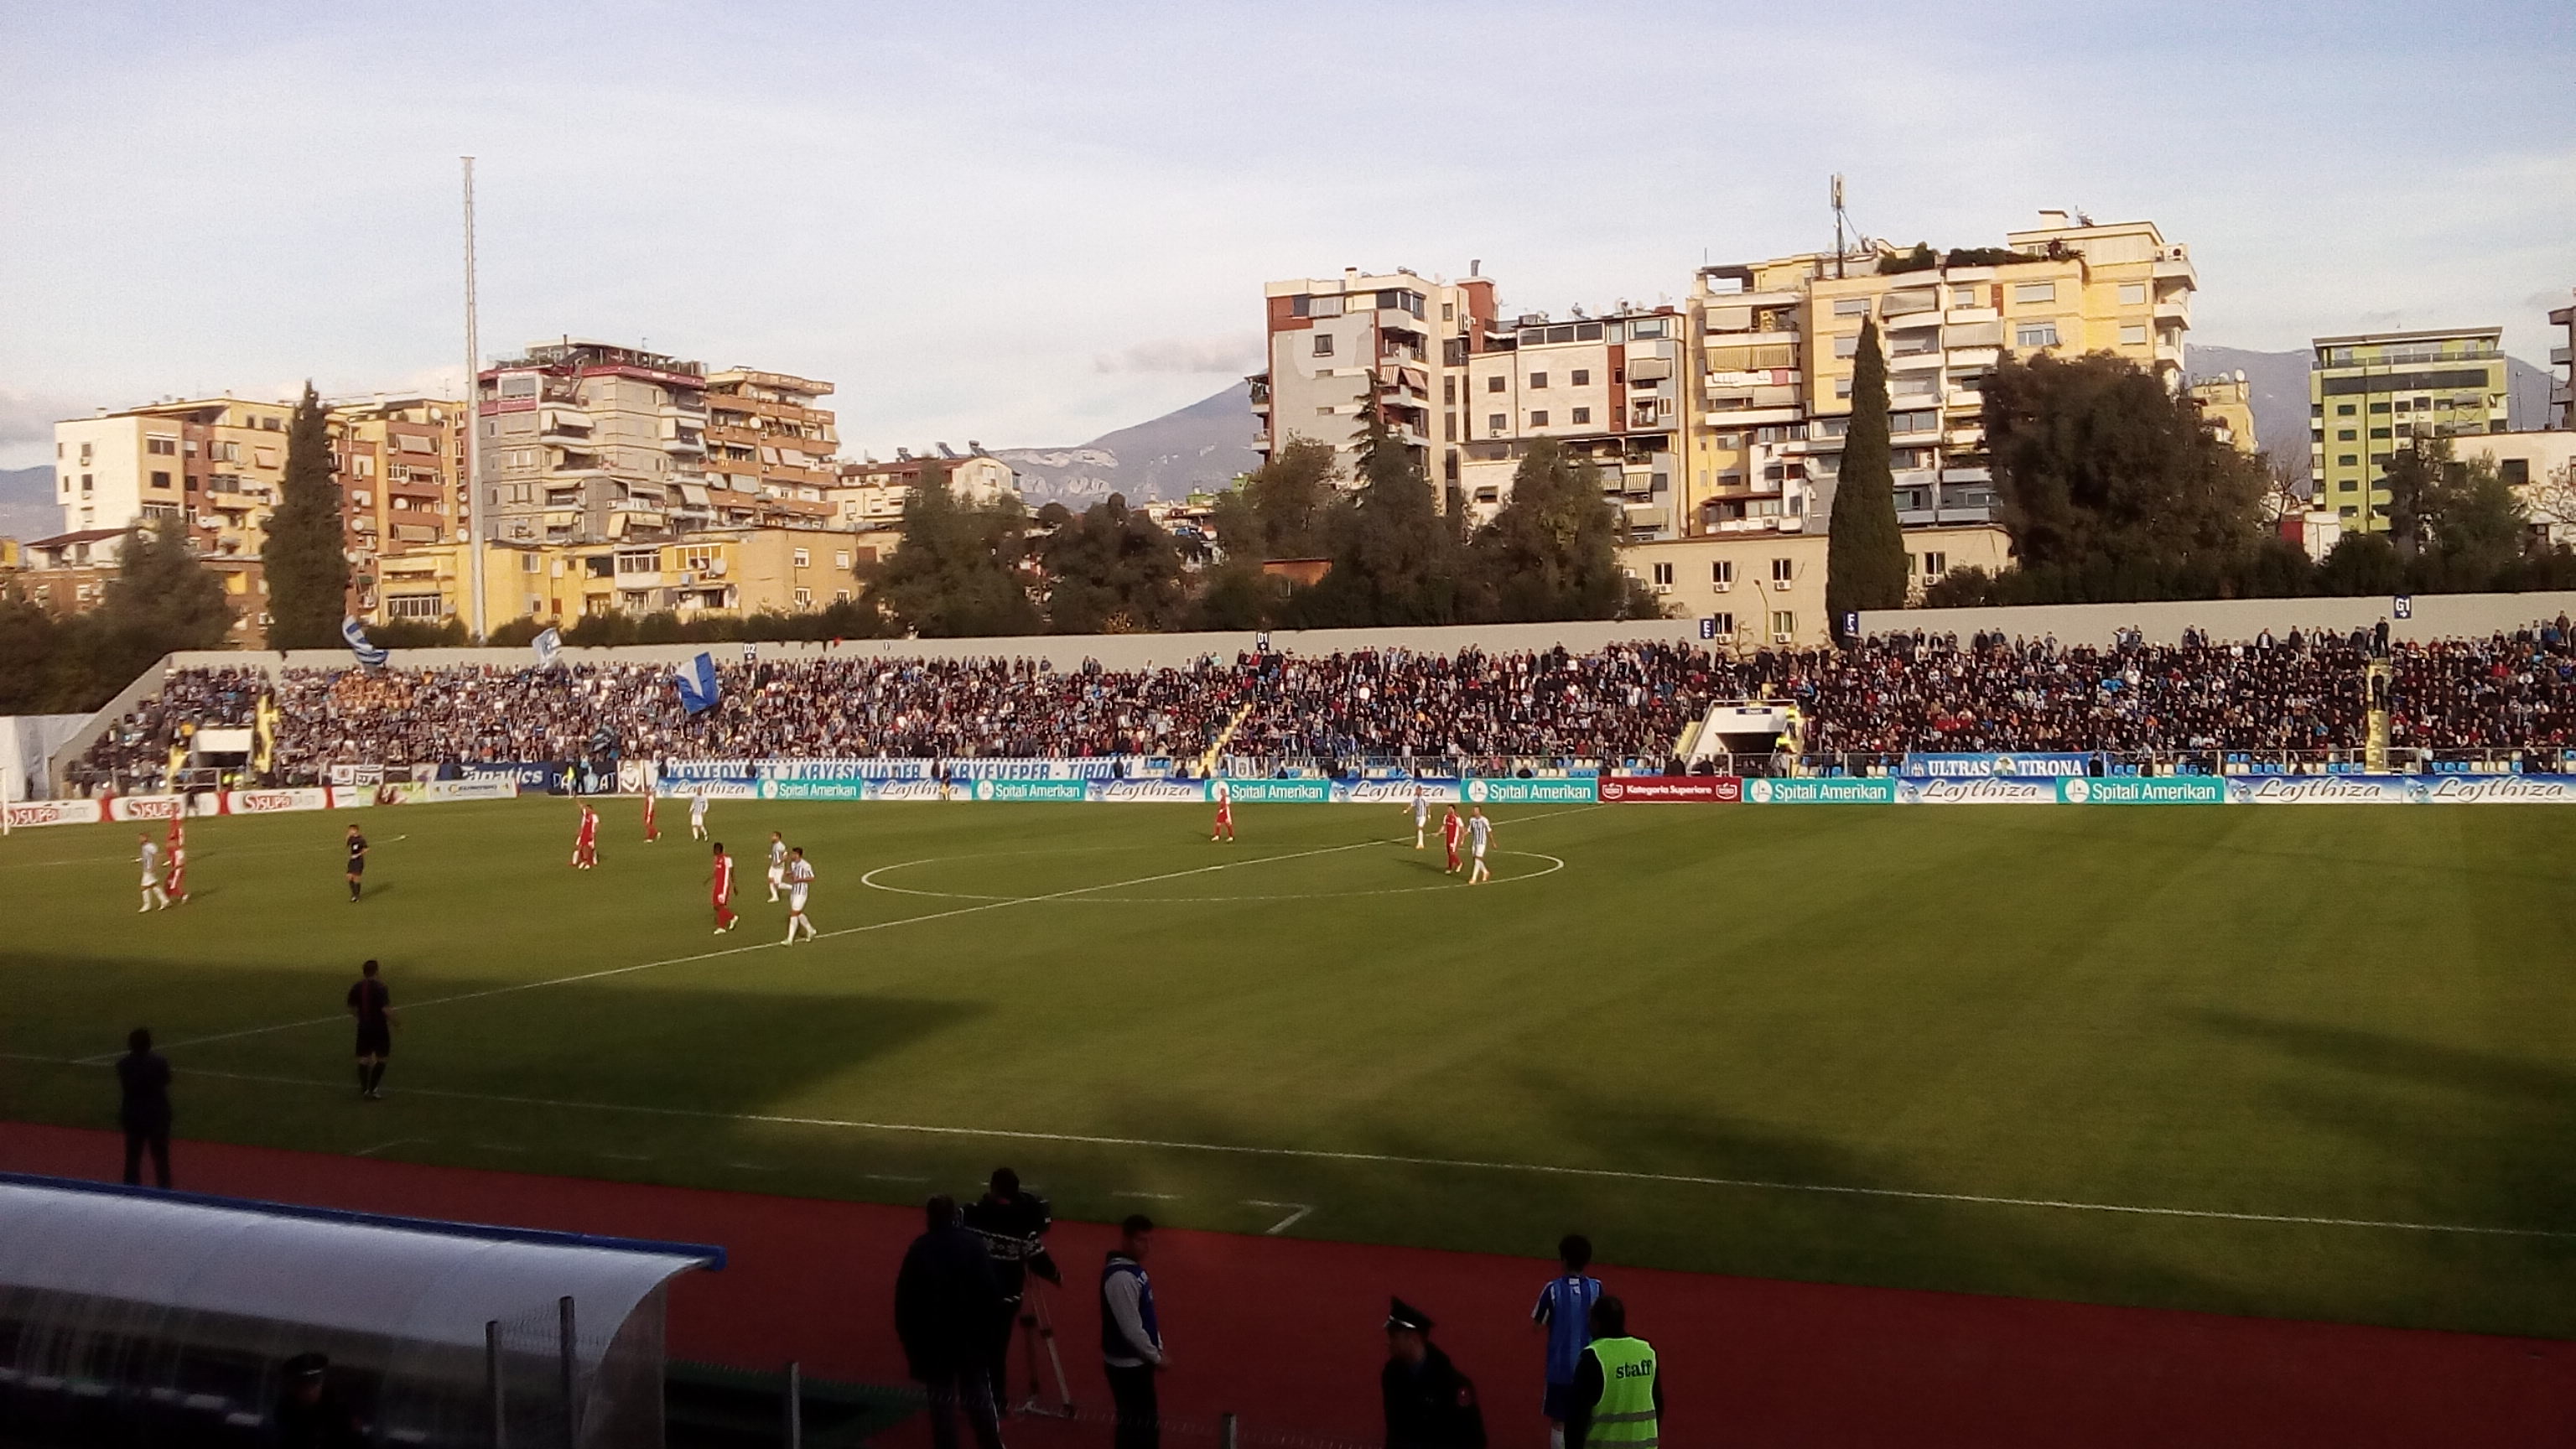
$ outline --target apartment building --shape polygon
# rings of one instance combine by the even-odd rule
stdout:
[[[1462,482],[1462,448],[1477,401],[1467,393],[1467,362],[1497,338],[1494,283],[1471,267],[1471,276],[1455,283],[1424,278],[1405,268],[1381,275],[1348,268],[1340,277],[1279,280],[1265,284],[1266,370],[1251,377],[1252,409],[1261,425],[1253,446],[1267,456],[1296,438],[1332,445],[1345,483],[1353,476],[1365,418],[1371,411],[1384,418],[1401,443],[1419,452],[1437,493]]]
[[[513,543],[587,543],[665,536],[691,511],[712,515],[713,502],[698,503],[683,486],[705,493],[707,381],[703,364],[634,348],[570,337],[529,346],[523,356],[483,370],[478,381],[479,470],[477,502],[490,510],[486,537]]]
[[[1983,445],[1981,381],[2004,356],[2105,352],[2121,355],[2178,387],[2196,275],[2185,245],[2168,242],[2152,221],[2104,224],[2045,211],[2037,228],[2007,233],[2004,247],[1934,253],[1875,246],[1847,255],[1816,253],[1701,269],[1690,300],[1697,384],[1687,439],[1687,532],[1788,531],[1825,526],[1848,420],[1854,366],[1862,324],[1875,320],[1887,368],[1898,510],[1908,528],[1985,521],[1996,511]]]
[[[122,546],[128,535],[124,528],[92,528],[18,545],[4,540],[15,556],[0,563],[7,583],[26,598],[59,617],[85,613],[103,603],[108,585],[120,575]],[[231,618],[225,641],[226,647],[260,648],[268,625],[267,590],[262,562],[255,556],[208,557],[205,564],[221,583]],[[204,530],[194,530],[194,541],[201,550],[212,541]]]
[[[908,448],[897,448],[895,460],[881,463],[872,458],[840,464],[833,482],[825,491],[826,516],[834,526],[854,530],[899,529],[904,508],[919,486],[925,468],[942,471],[953,494],[963,502],[982,504],[1020,496],[1021,476],[1008,464],[990,455],[980,442],[970,441],[966,452],[960,454],[941,441],[931,453],[917,456]]]
[[[347,552],[352,564],[354,605],[362,614],[373,605],[377,558],[388,551],[453,540],[463,533],[466,490],[463,486],[464,405],[456,400],[412,397],[337,404],[328,411],[335,473],[340,482]]]
[[[1677,616],[1701,620],[1713,647],[1745,651],[1767,647],[1821,647],[1830,641],[1832,621],[1825,604],[1829,535],[1822,530],[1736,531],[1629,543],[1620,550],[1621,567]],[[1971,566],[1997,572],[2010,562],[2011,539],[1998,524],[1928,525],[1906,531],[1909,602],[1919,601],[1924,590],[1950,572]]]
[[[2560,335],[2549,351],[2552,376],[2548,416],[2551,429],[2576,429],[2576,306],[2555,308],[2547,314],[2548,322]]]
[[[65,533],[120,528],[166,516],[180,518],[207,535],[204,546],[215,557],[257,557],[266,519],[278,500],[285,465],[286,431],[295,409],[294,403],[224,399],[172,400],[56,424],[56,487]]]
[[[684,526],[817,523],[832,514],[824,493],[837,482],[834,459],[839,447],[834,413],[814,405],[834,391],[833,383],[782,374],[735,367],[706,376],[705,484],[680,483],[676,516]]]
[[[764,612],[806,612],[857,596],[856,568],[874,561],[892,539],[869,539],[836,529],[795,527],[741,527],[704,530],[670,540],[569,543],[485,543],[485,614],[495,623],[526,617],[557,626],[608,613],[742,616]],[[470,615],[470,547],[456,542],[385,555],[380,561],[380,600],[371,618],[437,622]]]
[[[2215,437],[2242,452],[2251,453],[2259,451],[2259,442],[2255,433],[2250,383],[2242,369],[2231,374],[2191,381],[2185,389],[2199,411],[2203,424]]]
[[[2507,368],[2498,327],[2350,335],[2313,339],[2311,369],[2311,475],[2316,503],[2337,513],[2347,531],[2385,532],[2390,502],[2384,474],[2395,451],[2412,438],[2500,432],[2507,429]]]
[[[1533,441],[1553,438],[1575,459],[1592,461],[1600,471],[1604,493],[1620,507],[1632,538],[1676,537],[1680,523],[1678,481],[1685,413],[1688,317],[1676,307],[1630,308],[1623,305],[1601,316],[1527,314],[1488,334],[1464,359],[1457,452],[1462,458],[1454,476],[1473,524],[1487,522],[1509,499],[1512,479]],[[1451,411],[1443,408],[1444,450]]]

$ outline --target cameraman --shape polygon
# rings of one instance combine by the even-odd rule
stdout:
[[[1006,1311],[994,1328],[989,1365],[994,1403],[1005,1414],[1009,1412],[1008,1355],[1014,1326],[1020,1317],[1029,1273],[1060,1287],[1061,1273],[1042,1241],[1051,1226],[1051,1209],[1044,1198],[1022,1190],[1016,1171],[1004,1165],[992,1173],[987,1194],[964,1210],[963,1223],[982,1236],[991,1257]]]

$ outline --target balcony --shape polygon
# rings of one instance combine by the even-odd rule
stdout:
[[[2189,257],[2176,248],[2173,255],[2158,260],[2153,264],[2152,274],[2158,281],[2174,279],[2183,281],[2193,288],[2197,288],[2197,272]]]
[[[1986,323],[1997,324],[1999,335],[2001,313],[1994,307],[1971,307],[1967,308],[1952,308],[1944,313],[1943,320],[1948,325],[1956,326]]]
[[[2571,348],[2567,346],[2559,346],[2549,349],[2548,362],[2553,365],[2569,365],[2571,361]]]
[[[2172,321],[2188,325],[2190,320],[2190,305],[2187,295],[2160,298],[2154,303],[2153,316],[2159,322]]]
[[[1890,370],[1920,370],[1926,368],[1939,368],[1944,363],[1944,354],[1938,347],[1894,354],[1886,360]]]
[[[1752,426],[1794,423],[1803,419],[1803,409],[1797,406],[1756,406],[1748,403],[1734,406],[1721,406],[1703,414],[1703,425],[1710,428],[1723,429],[1739,429]]]

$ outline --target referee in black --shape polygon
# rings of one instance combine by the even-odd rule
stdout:
[[[360,979],[347,991],[346,1006],[356,1022],[355,1058],[358,1081],[362,1099],[381,1099],[380,1085],[390,1055],[393,1021],[389,990],[380,978],[380,963],[371,957],[362,964]]]
[[[362,879],[365,867],[368,844],[358,825],[353,822],[348,825],[346,838],[347,864],[346,874],[350,903],[356,903],[360,900]]]
[[[1024,1321],[1035,1328],[1035,1314],[1023,1312],[1028,1275],[1032,1273],[1051,1284],[1062,1286],[1061,1273],[1045,1247],[1044,1236],[1051,1227],[1051,1207],[1044,1198],[1022,1189],[1016,1170],[1004,1165],[990,1175],[988,1193],[963,1211],[963,1224],[983,1237],[1006,1310],[993,1329],[988,1366],[996,1411],[1008,1415],[1011,1401],[1008,1389],[1008,1359],[1014,1327]]]

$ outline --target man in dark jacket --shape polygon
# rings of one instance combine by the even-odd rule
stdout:
[[[1025,1302],[1028,1277],[1032,1274],[1051,1284],[1062,1285],[1061,1272],[1047,1251],[1044,1238],[1051,1226],[1051,1209],[1045,1198],[1023,1189],[1015,1171],[1006,1165],[992,1172],[987,1195],[964,1209],[964,1224],[979,1235],[992,1259],[1004,1310],[991,1344],[989,1365],[992,1397],[999,1411],[1007,1413],[1011,1402],[1008,1387],[1008,1354],[1015,1317],[1038,1332],[1038,1318]]]
[[[962,1226],[956,1202],[945,1194],[930,1198],[925,1207],[926,1231],[910,1245],[897,1278],[895,1310],[897,1333],[905,1351],[911,1376],[925,1387],[933,1449],[956,1449],[955,1412],[962,1407],[980,1449],[1002,1449],[998,1421],[986,1368],[991,1340],[1005,1311],[993,1265],[980,1237]]]
[[[1387,1449],[1485,1449],[1487,1441],[1479,1404],[1472,1383],[1428,1337],[1434,1323],[1427,1314],[1395,1297],[1385,1324],[1390,1354],[1381,1376]]]
[[[129,1053],[117,1061],[116,1070],[121,1091],[120,1124],[125,1134],[124,1181],[127,1185],[141,1185],[141,1159],[148,1149],[159,1189],[170,1189],[169,1144],[172,1116],[168,1092],[172,1072],[165,1058],[153,1051],[150,1030],[138,1027],[129,1034]]]

